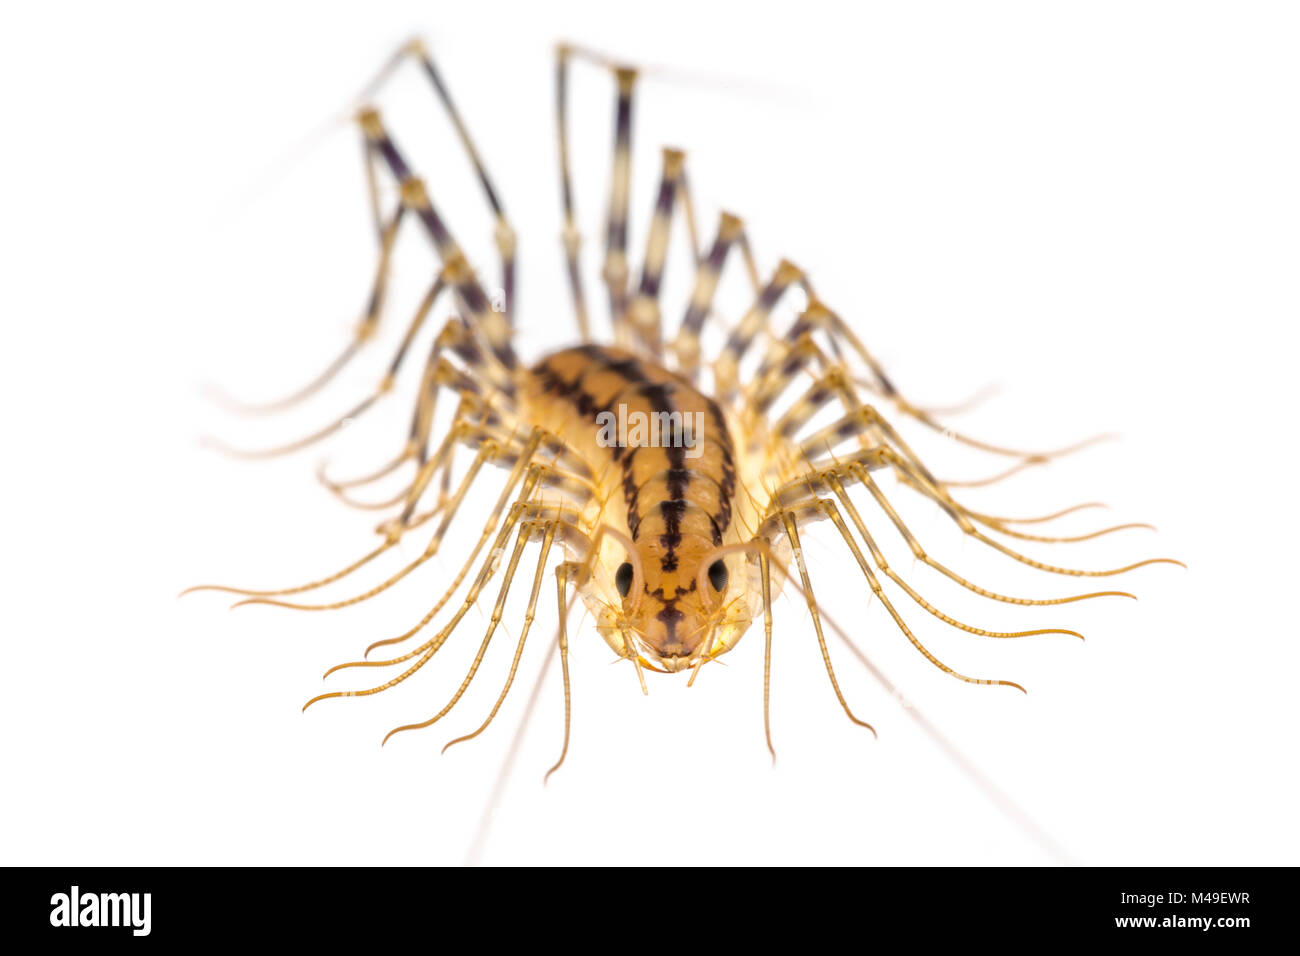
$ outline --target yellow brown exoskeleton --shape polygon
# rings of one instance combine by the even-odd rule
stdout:
[[[288,406],[322,387],[372,338],[383,312],[393,247],[404,224],[416,223],[442,261],[380,386],[342,419],[288,446],[243,454],[256,457],[292,451],[328,436],[392,389],[399,369],[438,303],[451,299],[451,315],[433,336],[406,442],[394,458],[372,473],[346,481],[320,477],[345,502],[394,512],[380,526],[380,545],[337,573],[297,587],[266,591],[226,588],[259,603],[318,610],[354,605],[392,587],[438,553],[474,482],[489,465],[505,469],[506,482],[467,560],[423,618],[401,634],[371,643],[364,659],[333,667],[393,669],[382,684],[312,698],[368,696],[402,683],[430,661],[499,575],[495,604],[474,661],[451,699],[432,717],[389,733],[431,725],[451,711],[475,676],[499,623],[526,546],[540,543],[523,624],[497,703],[472,738],[492,721],[512,685],[548,570],[554,564],[566,713],[563,761],[569,734],[568,610],[579,594],[614,654],[631,662],[644,686],[643,670],[691,673],[732,649],[760,617],[765,637],[764,724],[771,748],[768,712],[773,598],[790,582],[806,602],[827,675],[843,710],[859,725],[839,688],[800,540],[803,527],[827,520],[904,636],[936,667],[964,682],[1019,687],[1014,682],[968,677],[940,662],[915,635],[881,585],[885,578],[923,611],[960,630],[997,639],[1074,631],[1056,628],[994,632],[959,622],[930,603],[888,564],[870,529],[883,524],[904,540],[917,560],[989,600],[1018,605],[1053,605],[1124,592],[1100,591],[1049,598],[1012,597],[978,586],[929,555],[872,475],[885,472],[935,504],[967,535],[1023,564],[1060,575],[1100,578],[1166,559],[1153,559],[1110,570],[1088,571],[1045,564],[1023,555],[1003,540],[1068,541],[1109,533],[1128,524],[1072,538],[1033,536],[1015,526],[1054,518],[1011,519],[984,514],[963,506],[918,457],[877,406],[974,448],[1017,459],[1011,471],[1062,453],[1020,453],[953,433],[903,398],[848,324],[817,297],[803,271],[784,259],[762,280],[740,218],[723,212],[711,245],[700,247],[681,150],[664,149],[661,181],[638,275],[633,279],[628,252],[632,114],[638,71],[565,45],[557,53],[557,108],[566,265],[581,344],[525,362],[514,344],[516,236],[503,204],[426,48],[415,41],[403,47],[364,94],[356,116],[362,132],[379,255],[373,287],[356,338],[322,376],[272,409]],[[471,161],[494,216],[502,297],[494,303],[371,102],[383,80],[408,58],[426,72]],[[615,138],[603,275],[615,343],[595,344],[582,277],[567,132],[568,69],[576,57],[610,69],[616,81]],[[434,528],[423,551],[396,574],[342,601],[300,604],[292,598],[348,578],[426,524]],[[679,209],[688,229],[696,268],[689,304],[671,336],[663,328],[660,295],[672,221]],[[736,325],[722,329],[713,304],[720,277],[736,249],[754,290],[752,304]],[[411,480],[388,501],[357,504],[352,493],[409,465]],[[797,296],[803,302],[793,323],[776,328],[776,306]],[[449,427],[435,429],[435,404],[447,394],[457,402]],[[424,632],[425,640],[394,656],[371,660],[371,650],[405,644]],[[383,210],[380,181],[387,176],[398,188],[393,210]],[[704,356],[705,332],[719,332],[722,347]],[[457,469],[456,449],[472,449],[473,461]],[[446,607],[451,616],[436,629],[427,627]],[[872,506],[864,515],[850,491]]]

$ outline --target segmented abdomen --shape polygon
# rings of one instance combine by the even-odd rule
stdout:
[[[525,390],[533,422],[553,433],[586,458],[606,500],[619,495],[626,507],[627,530],[633,541],[649,543],[655,538],[663,571],[674,571],[677,550],[684,538],[703,538],[717,547],[731,524],[736,478],[734,448],[725,418],[719,406],[684,379],[623,349],[587,345],[555,353],[531,368]],[[637,423],[681,424],[677,436],[660,431],[658,444],[636,443]]]

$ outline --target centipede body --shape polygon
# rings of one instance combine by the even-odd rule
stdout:
[[[637,69],[567,45],[557,48],[556,78],[564,260],[578,342],[526,361],[516,347],[518,235],[429,50],[418,41],[405,45],[363,94],[357,108],[379,254],[374,281],[356,338],[319,378],[269,409],[286,407],[324,387],[372,337],[383,315],[392,251],[404,228],[423,232],[441,262],[378,389],[339,421],[358,419],[391,388],[417,337],[442,305],[452,306],[432,340],[403,447],[372,473],[345,480],[321,476],[337,497],[355,504],[354,491],[404,469],[411,475],[379,529],[380,544],[330,576],[295,587],[261,591],[229,588],[250,602],[320,610],[359,604],[394,586],[439,553],[455,522],[476,546],[426,614],[401,634],[371,642],[364,657],[330,670],[384,671],[385,681],[322,694],[307,702],[379,694],[403,683],[429,664],[479,602],[492,607],[477,654],[451,699],[428,719],[396,728],[388,734],[428,727],[448,715],[477,676],[516,581],[529,582],[527,607],[509,672],[488,718],[460,743],[486,730],[509,693],[553,564],[565,698],[564,760],[569,740],[568,606],[578,595],[616,659],[628,661],[645,688],[645,670],[696,677],[702,667],[730,652],[760,620],[765,642],[763,713],[767,746],[772,749],[769,696],[773,600],[789,588],[806,605],[830,687],[848,719],[870,729],[849,705],[837,678],[802,537],[813,523],[835,532],[862,578],[862,596],[873,596],[926,662],[963,683],[1023,688],[1014,681],[959,673],[932,653],[889,596],[893,590],[946,626],[991,639],[1078,632],[1058,627],[1000,632],[970,625],[942,611],[888,563],[875,535],[890,533],[905,541],[915,559],[956,585],[998,604],[1053,606],[1128,592],[1097,590],[1046,597],[1008,596],[974,583],[926,551],[878,478],[887,475],[937,508],[965,535],[1004,557],[1058,577],[1101,578],[1172,559],[1154,558],[1102,571],[1059,566],[1021,553],[1019,541],[1069,541],[1019,530],[1057,517],[1005,518],[974,511],[952,494],[962,483],[939,479],[895,424],[936,431],[982,452],[1014,460],[1009,471],[1073,451],[1019,452],[955,432],[903,395],[846,319],[819,298],[803,268],[782,259],[764,278],[741,217],[723,211],[711,243],[700,243],[683,150],[663,149],[661,180],[637,273],[629,229],[633,106],[642,78]],[[397,67],[410,59],[423,70],[469,158],[492,216],[502,295],[495,303],[436,203],[437,187],[420,179],[372,100]],[[602,274],[614,342],[597,342],[579,252],[582,244],[567,136],[569,70],[582,60],[610,73],[615,93],[614,135]],[[315,602],[303,596],[356,574],[422,528],[432,528],[424,550],[397,573],[338,602]],[[692,292],[676,328],[666,328],[660,290],[675,219],[685,221],[695,268]],[[476,536],[461,506],[484,468],[505,473],[505,486]],[[733,324],[719,315],[715,300],[720,277],[740,268],[752,287],[752,306]],[[297,450],[335,434],[337,422],[285,446],[242,454],[260,458]],[[796,319],[776,328],[778,305],[798,299]],[[449,425],[437,427],[436,408],[455,402]],[[388,210],[379,184],[386,178],[398,195]],[[531,576],[522,555],[536,541],[539,550]],[[453,463],[469,451],[474,457],[456,480]],[[370,658],[380,648],[395,648],[391,657]]]

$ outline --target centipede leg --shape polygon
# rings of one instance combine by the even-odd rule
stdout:
[[[581,341],[591,342],[591,328],[580,270],[581,235],[577,227],[568,142],[568,73],[570,48],[562,44],[556,47],[556,115],[562,202],[564,218],[562,241],[565,252],[568,279]]]
[[[835,502],[827,499],[819,499],[815,504],[835,525],[864,575],[872,592],[882,603],[899,629],[922,655],[940,670],[966,683],[981,685],[996,685],[1013,687],[1024,692],[1024,687],[1014,682],[995,679],[974,678],[959,673],[935,657],[914,634],[889,599],[862,553],[844,521]],[[909,594],[917,598],[920,604],[933,613],[939,612],[919,600],[919,596],[905,586]],[[939,614],[948,623],[962,627],[958,622]],[[985,631],[986,636],[1023,636],[1019,634],[996,635]]]
[[[523,522],[519,526],[515,545],[511,553],[500,586],[497,599],[490,616],[486,632],[466,675],[450,699],[438,713],[422,722],[396,727],[385,736],[384,743],[398,732],[427,728],[440,720],[454,708],[476,675],[503,615],[506,599],[513,582],[522,553],[531,535],[533,527],[530,522]],[[516,657],[522,653],[522,639]],[[541,567],[539,562],[538,575],[540,579]],[[473,603],[468,596],[466,602]]]
[[[480,336],[500,363],[507,369],[514,370],[520,364],[511,342],[511,326],[502,313],[496,312],[447,225],[434,205],[424,181],[415,175],[385,127],[377,109],[366,108],[358,115],[368,143],[381,156],[400,189],[403,203],[417,216],[443,264],[448,284],[454,291],[459,312],[476,336]]]
[[[804,560],[795,516],[789,512],[784,512],[779,516],[785,534],[792,548],[797,567],[803,584],[803,594],[813,622],[824,665],[837,699],[850,721],[869,730],[876,736],[876,732],[872,726],[856,717],[844,697],[834,672],[822,627],[820,614]]]
[[[442,596],[426,614],[414,626],[398,636],[374,642],[365,651],[366,655],[377,648],[403,642],[422,630],[452,597],[468,573],[472,565],[494,531],[508,500],[511,485],[507,485],[473,549]],[[524,482],[518,501],[529,501],[549,471],[548,466],[532,465]],[[446,528],[441,528],[435,538],[439,538]],[[581,498],[577,498],[580,504],[586,503]]]
[[[398,232],[407,210],[405,205],[399,202],[393,214],[379,229],[380,245],[379,256],[365,310],[352,339],[340,354],[320,373],[304,386],[279,399],[264,403],[249,403],[238,400],[217,389],[212,390],[213,396],[229,410],[246,415],[269,414],[289,409],[322,390],[341,372],[373,337],[381,318],[390,276],[391,256]]]
[[[470,470],[462,480],[455,501],[447,509],[442,522],[423,553],[380,584],[366,591],[338,601],[320,604],[303,604],[258,597],[244,601],[239,604],[266,604],[298,610],[319,611],[337,609],[354,605],[370,599],[389,589],[432,558],[438,551],[447,529],[457,510],[459,503],[470,486],[479,468],[501,452],[500,447],[492,443],[486,443],[480,449]],[[522,465],[517,464],[502,493],[502,499],[492,521],[499,520],[500,509],[509,498],[521,475]],[[526,455],[521,461],[529,460],[536,449],[536,442],[540,442],[540,437],[535,435],[526,446]],[[412,502],[417,501],[421,488],[412,489]],[[399,519],[399,528],[405,520],[405,514],[403,519]]]
[[[662,360],[662,326],[659,297],[670,239],[671,222],[683,175],[684,155],[680,150],[665,148],[663,152],[663,171],[648,234],[639,284],[624,321],[616,323],[617,342],[624,347],[635,345],[647,352],[658,361]]]
[[[772,596],[770,566],[768,555],[763,551],[758,556],[762,593],[764,617],[764,644],[763,710],[765,741],[774,765],[776,756],[772,741],[770,711],[771,672],[772,639],[773,627],[771,600]]]
[[[713,313],[713,303],[725,263],[732,248],[740,248],[755,295],[762,295],[752,253],[742,220],[733,214],[724,211],[720,216],[715,238],[710,250],[699,261],[688,307],[675,337],[674,350],[680,371],[693,379],[698,379],[700,348],[700,337],[705,321]]]
[[[501,264],[504,315],[507,325],[512,325],[516,290],[516,234],[506,214],[503,203],[476,146],[427,45],[420,38],[413,38],[400,48],[364,90],[361,98],[364,102],[371,100],[403,60],[409,58],[417,62],[430,83],[440,104],[453,126],[461,146],[473,167],[485,199],[495,220],[494,238]],[[367,140],[368,154],[373,150]]]
[[[806,276],[800,268],[784,258],[776,268],[771,277],[758,293],[754,303],[731,333],[713,364],[715,388],[719,398],[730,400],[740,388],[740,365],[756,338],[770,326],[773,311],[791,287],[798,284],[810,299],[813,293]],[[681,360],[688,364],[691,351],[690,342],[682,342],[675,346],[685,358]]]
[[[477,729],[470,734],[450,740],[443,748],[444,753],[454,744],[469,740],[480,735],[489,725],[497,714],[512,686],[528,635],[531,629],[546,565],[554,541],[557,525],[554,521],[546,524],[528,604],[523,619],[523,624],[509,671],[499,696],[487,717]]]
[[[505,542],[520,523],[535,515],[545,505],[521,499],[512,505],[489,553],[483,560],[480,569],[463,602],[449,621],[430,639],[406,654],[387,661],[356,661],[335,666],[326,672],[326,676],[338,670],[356,667],[387,667],[414,659],[414,663],[394,679],[365,691],[339,691],[322,694],[308,701],[304,709],[321,700],[341,697],[364,696],[385,690],[407,679],[425,665],[445,643],[471,608],[477,601],[483,589],[496,573]],[[522,545],[517,543],[512,559],[510,577],[516,564]],[[503,593],[508,590],[509,576],[503,584]],[[458,700],[466,683],[452,703]],[[485,654],[486,642],[479,652]]]
[[[567,589],[570,582],[575,580],[580,571],[580,566],[573,563],[563,563],[556,568],[558,620],[558,645],[560,651],[564,701],[564,730],[561,754],[555,763],[549,768],[544,777],[544,784],[554,772],[558,770],[566,759],[570,741],[571,713],[571,687],[568,655],[569,649],[567,622],[570,604],[567,600]]]
[[[856,483],[880,493],[878,503],[912,550],[916,558],[973,593],[999,602],[1024,606],[1050,606],[1099,597],[1118,596],[1133,598],[1131,593],[1119,591],[1100,591],[1045,599],[1010,596],[981,587],[951,570],[928,554],[884,496],[870,475],[870,471],[888,467],[887,449],[872,446],[845,458],[835,458],[823,467],[811,466],[808,472],[792,480],[773,492],[773,501],[782,508],[796,507],[816,497],[820,488],[833,489],[829,479],[832,475],[842,483]]]
[[[1150,558],[1117,568],[1100,570],[1087,570],[1061,567],[1041,562],[1024,555],[980,531],[929,477],[921,473],[906,459],[889,448],[882,448],[882,457],[896,470],[908,476],[913,486],[919,488],[925,496],[936,502],[963,532],[991,548],[1021,563],[1039,570],[1061,575],[1077,577],[1108,577],[1153,564],[1171,564],[1185,568],[1184,562],[1169,558]],[[868,478],[865,483],[872,494],[884,507],[887,502],[877,485]]]

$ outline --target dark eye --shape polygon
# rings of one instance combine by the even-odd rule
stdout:
[[[727,568],[722,560],[717,560],[708,568],[708,575],[710,583],[715,590],[721,592],[726,588],[728,581],[728,573]]]
[[[630,562],[625,562],[616,570],[615,581],[616,587],[622,597],[626,597],[629,593],[633,584],[634,574],[633,567]]]

